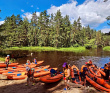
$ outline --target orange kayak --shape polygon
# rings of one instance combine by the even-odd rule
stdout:
[[[36,67],[36,64],[29,64],[31,65],[21,64],[23,65],[18,65],[15,67],[20,68],[26,68],[26,66],[33,68]]]
[[[27,76],[25,72],[19,72],[18,74],[14,75],[8,75],[7,78],[12,80],[16,80],[25,79]],[[50,69],[46,69],[43,71],[38,71],[34,73],[34,77],[38,77],[50,74]],[[56,68],[52,68],[56,70],[58,69]]]
[[[71,78],[75,78],[78,77],[77,80],[78,78],[78,83],[75,79],[73,82],[77,84],[78,84],[79,81],[81,81],[81,78],[79,74],[79,70],[74,64],[71,68]]]
[[[13,75],[23,72],[27,73],[26,69],[19,69],[17,70],[11,70],[7,71],[7,70],[1,74],[5,75]],[[41,71],[50,67],[50,65],[45,65],[47,66],[42,66],[34,68],[35,70],[35,72]]]
[[[18,63],[11,63],[7,66],[10,67],[12,67],[18,65]],[[0,63],[0,67],[6,67],[6,64],[4,63]]]
[[[86,80],[93,86],[98,90],[103,91],[110,92],[110,89],[108,89],[98,84],[87,76],[86,75]]]
[[[43,65],[41,64],[45,62],[43,60],[41,61],[37,61],[36,67],[37,66]],[[35,64],[35,63],[34,62],[34,64]]]
[[[107,88],[110,89],[110,86],[105,80],[98,77],[90,73],[86,74],[91,77],[91,79],[92,77],[94,81],[95,80],[98,84],[102,85]]]
[[[58,81],[62,79],[63,75],[61,74],[57,74],[56,76],[52,77],[49,75],[39,78],[41,79],[39,80],[45,83],[53,83]]]
[[[95,73],[92,69],[93,68],[89,68],[90,72],[96,76],[99,77],[101,77],[101,73],[100,76]]]
[[[34,77],[38,77],[43,76],[50,74],[50,70],[52,69],[44,69],[43,71],[39,71],[35,73],[34,72]],[[57,68],[52,68],[55,70],[57,70]]]
[[[37,64],[33,63],[32,63],[29,65],[26,64],[18,65],[15,67],[21,68],[25,68],[27,66],[33,68],[37,66],[39,66],[45,61],[38,61]]]
[[[26,78],[28,76],[24,74],[26,73],[19,73],[15,75],[11,75],[7,76],[8,79],[15,80],[21,80]]]

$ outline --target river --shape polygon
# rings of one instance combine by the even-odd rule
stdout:
[[[2,51],[0,52],[0,56],[6,56],[6,54],[10,54],[11,56],[15,58],[16,62],[20,63],[21,64],[26,63],[26,60],[30,60],[32,62],[35,57],[38,61],[40,60],[44,60],[43,66],[44,65],[50,65],[50,67],[56,67],[60,70],[62,70],[62,66],[64,62],[66,62],[72,66],[73,64],[77,66],[80,69],[83,64],[91,59],[93,63],[94,64],[95,64],[99,67],[103,67],[105,63],[106,63],[110,62],[110,52],[104,51],[103,52],[102,48],[97,48],[99,49],[94,49],[86,50],[85,52],[79,53],[70,52],[66,52],[50,51],[52,52],[48,51],[42,52],[24,51],[19,50],[15,51]],[[32,57],[31,54],[31,53],[33,53]]]

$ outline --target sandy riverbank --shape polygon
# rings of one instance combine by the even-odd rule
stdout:
[[[33,87],[31,84],[31,82],[29,86],[25,86],[26,82],[26,79],[22,80],[8,80],[6,79],[7,77],[3,75],[0,75],[0,93],[103,93],[105,92],[100,92],[93,88],[94,87],[91,87],[87,88],[89,87],[83,88],[85,87],[78,88],[74,88],[74,85],[73,87],[72,85],[70,90],[64,90],[64,86],[65,88],[63,80],[60,81],[52,84],[46,84],[38,81],[38,79],[36,79],[36,83]]]

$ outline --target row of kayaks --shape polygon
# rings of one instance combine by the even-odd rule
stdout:
[[[91,67],[89,70],[89,72],[87,72],[86,80],[95,88],[98,90],[103,91],[109,92],[110,93],[110,85],[107,83],[109,82],[107,82],[102,78],[100,77],[102,76],[97,76],[96,74],[92,69]],[[103,74],[103,71],[100,72]]]
[[[41,81],[45,83],[53,83],[58,81],[62,79],[63,75],[64,74],[57,74],[56,76],[52,77],[50,75],[50,69],[51,71],[50,65],[42,66],[41,66],[44,61],[38,61],[37,64],[32,63],[29,65],[28,66],[33,67],[35,70],[34,76],[35,78],[37,77],[41,77],[39,78],[40,80]],[[6,75],[8,79],[15,80],[25,79],[27,77],[26,72],[27,74],[26,67],[27,65],[25,64],[21,65],[17,65],[19,64],[17,63],[16,62],[14,66],[13,63],[9,64],[8,70],[4,69],[6,68],[0,68],[0,74]],[[92,69],[93,68],[90,68],[86,76],[86,80],[94,87],[98,90],[110,92],[110,86],[105,80],[100,77],[98,77]],[[72,71],[74,69],[78,69],[74,64],[72,67]],[[52,69],[57,70],[57,68],[54,68]],[[0,66],[1,67],[3,67],[3,63],[2,62],[2,66]],[[103,75],[103,70],[102,73]],[[6,65],[5,63],[4,65]]]
[[[56,82],[62,79],[63,75],[61,74],[57,74],[56,76],[52,77],[50,75],[50,70],[52,69],[57,70],[57,68],[50,68],[50,65],[42,66],[41,66],[44,61],[38,61],[37,64],[32,63],[29,65],[24,64],[20,65],[17,64],[19,63],[13,63],[9,64],[9,65],[8,69],[2,68],[0,68],[0,74],[6,75],[7,77],[7,79],[16,80],[18,80],[25,79],[27,76],[26,66],[28,66],[35,69],[34,74],[34,76],[35,78],[40,77],[39,79],[43,82],[47,83],[51,83]],[[6,67],[6,64],[2,63],[0,67]]]

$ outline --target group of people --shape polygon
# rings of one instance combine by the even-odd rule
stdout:
[[[86,76],[89,72],[90,74],[91,68],[92,70],[95,75],[96,76],[102,78],[106,80],[110,80],[110,62],[105,64],[104,67],[98,68],[95,64],[94,65],[90,59],[87,63],[86,61],[84,65],[82,65],[80,72],[79,69],[74,69],[73,65],[72,68],[69,63],[69,65],[66,63],[63,64],[64,79],[65,85],[65,89],[70,89],[69,86],[69,82],[71,81],[77,84],[79,83],[85,86],[86,86]],[[75,76],[76,72],[79,79],[79,82],[76,81],[76,77]]]
[[[31,64],[30,60],[27,60],[26,64],[27,66],[26,65],[27,77],[27,84],[25,85],[28,85],[30,80],[31,81],[34,83],[31,85],[35,85],[34,74],[35,69],[28,66],[29,65]],[[10,55],[7,55],[5,58],[6,69],[8,69],[8,65],[10,64],[9,60],[10,62]],[[34,58],[33,63],[37,64],[37,62],[36,58]]]
[[[82,65],[82,67],[81,67],[81,71],[79,71],[79,69],[77,67],[73,66],[71,67],[70,64],[69,65],[66,63],[63,64],[63,72],[64,72],[65,91],[66,89],[70,89],[70,87],[69,87],[69,82],[71,81],[71,82],[73,82],[77,84],[79,83],[83,85],[86,86],[86,76],[90,67],[94,68],[95,71],[95,68],[98,66],[92,64],[92,61],[90,60],[88,62],[85,62],[85,64],[84,65]],[[78,81],[76,81],[76,75],[78,77],[79,80],[79,82]],[[99,72],[97,71],[97,72]],[[97,73],[98,74],[98,73]]]

